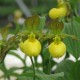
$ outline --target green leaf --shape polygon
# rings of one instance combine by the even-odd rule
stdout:
[[[0,55],[0,63],[2,63],[7,53],[11,47],[11,45],[6,45],[8,46],[4,46],[1,50]]]
[[[8,26],[4,27],[0,30],[0,32],[1,34],[3,39],[6,40],[7,36],[8,36],[9,28]]]
[[[37,74],[37,76],[38,76],[40,80],[55,80],[59,77],[63,77],[64,75],[64,73],[62,72],[60,73],[52,74],[48,75],[44,74]]]
[[[15,44],[18,43],[16,42],[16,37],[15,36],[13,36],[9,38],[8,41],[6,41],[5,45],[1,47],[1,50],[0,50],[0,64],[4,59],[9,50],[14,46],[14,47],[17,47],[17,45]],[[14,43],[13,43],[14,42]],[[16,42],[16,43],[15,43]]]
[[[72,22],[64,23],[65,24],[64,33],[66,33],[70,35],[75,35],[77,38],[77,40],[73,39],[70,37],[64,39],[64,41],[67,47],[67,51],[73,55],[73,57],[74,55],[77,60],[80,55],[80,21],[78,20],[77,22],[76,18],[73,18]]]
[[[46,41],[42,43],[42,49],[41,54],[43,61],[43,72],[47,74],[48,74],[49,70],[48,71],[49,61],[50,55],[47,47],[48,45],[47,39]],[[47,70],[46,71],[46,69],[47,69]]]
[[[57,65],[57,68],[55,72],[59,72],[63,71],[64,73],[64,77],[60,78],[57,78],[57,80],[79,80],[80,78],[80,74],[79,76],[80,72],[80,61],[74,62],[73,62],[69,60],[66,60],[62,62]]]
[[[19,76],[17,80],[33,80],[33,78],[32,77],[20,76]]]
[[[80,74],[79,76],[80,72],[80,61],[79,61],[75,62],[75,63],[72,68],[71,71],[71,76],[72,80],[79,80],[80,78]]]
[[[35,76],[36,76],[36,80],[54,80],[58,78],[59,77],[63,77],[64,75],[64,73],[63,72],[59,73],[53,74],[48,75],[44,73],[41,71],[37,70]],[[27,79],[28,77],[29,79],[30,80],[31,80],[32,77],[33,79],[33,71],[27,71],[27,72],[20,75],[19,77],[21,77],[22,75],[22,77]],[[26,76],[26,77],[25,78],[25,76]],[[24,80],[25,80],[25,79],[24,78]]]
[[[70,78],[69,75],[71,74],[71,70],[74,64],[75,63],[69,60],[64,60],[64,61],[60,63],[57,65],[57,69],[54,71],[56,72],[60,73],[58,72],[64,72],[64,77],[56,79],[59,80],[69,80],[69,78]],[[74,80],[72,79],[70,79],[70,80]]]
[[[44,16],[40,17],[40,22],[38,27],[38,31],[39,30],[43,31],[41,30],[43,29],[45,25],[46,18],[47,17]]]
[[[50,55],[47,47],[48,47],[48,41],[47,40],[44,42],[42,42],[42,49],[41,54],[44,60],[50,59],[49,58]]]
[[[78,0],[72,0],[74,1],[68,0],[73,8],[76,4],[77,4]]]
[[[14,25],[10,26],[9,34],[17,35],[17,33],[18,33],[23,29],[23,25],[20,25],[18,22],[14,21]]]

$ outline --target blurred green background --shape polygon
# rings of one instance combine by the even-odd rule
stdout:
[[[55,5],[56,1],[57,0],[22,0],[26,6],[30,9],[31,12],[42,14],[48,12],[48,11],[50,8],[55,6],[56,4]],[[16,0],[0,0],[0,17],[6,16],[5,17],[11,14],[13,14],[13,13],[16,9],[20,9],[20,8],[16,2]]]
[[[51,8],[56,7],[57,7],[56,3],[57,5],[57,0],[0,0],[0,26],[5,26],[8,22],[12,21],[13,16],[15,11],[17,10],[21,10],[23,14],[24,19],[25,18],[29,15],[27,15],[26,12],[29,14],[29,13],[34,14],[44,15],[48,14],[48,12]],[[78,5],[80,1],[78,0],[66,0],[70,2],[71,6],[76,13],[78,10],[76,10],[80,7]],[[74,8],[77,7],[78,7],[78,8]]]
[[[16,10],[20,10],[22,11],[22,15],[21,18],[25,18],[24,19],[29,16],[33,14],[37,14],[41,16],[44,15],[48,14],[49,10],[54,7],[57,7],[57,0],[0,0],[0,27],[5,27],[8,23],[12,23],[16,24],[14,22],[15,17],[14,19],[14,13]],[[55,72],[53,71],[52,73],[56,73],[63,72],[65,73],[65,76],[63,78],[59,79],[56,80],[80,80],[80,61],[78,61],[78,59],[80,55],[80,42],[74,40],[70,38],[67,38],[63,41],[65,41],[67,47],[67,51],[68,51],[66,56],[64,60],[60,63],[54,63],[56,62],[52,60],[52,66],[57,65],[57,70],[56,68]],[[80,39],[80,15],[79,17],[80,9],[79,11],[80,7],[80,0],[68,0],[70,3],[73,13],[73,17],[74,17],[72,21],[66,22],[65,20],[65,26],[64,33],[71,34],[75,35],[76,36]],[[44,53],[48,54],[48,52],[46,48],[43,49],[42,53],[43,52],[42,54],[44,54],[43,57],[44,61],[45,59],[43,67],[45,69],[43,70],[46,74],[48,71],[48,65],[49,57],[47,54],[46,57]],[[11,75],[13,74],[12,72],[17,69],[19,68],[14,68],[16,67],[9,69],[11,70],[6,70],[5,65],[4,67],[4,63],[0,65],[2,67],[0,67],[4,73],[5,74],[5,77],[7,77]],[[75,58],[77,62],[73,62],[67,59],[65,59],[69,57],[69,53],[71,53]],[[20,58],[17,54],[17,57],[21,59],[23,62],[25,66],[25,67],[23,67],[24,71],[23,74],[26,70],[25,68],[26,66],[25,63],[26,56],[25,59]],[[2,34],[7,34],[3,32],[7,31],[6,30],[6,29],[4,30],[3,28]],[[10,33],[12,33],[15,32],[15,33],[19,30],[15,31],[13,29],[9,29],[14,31]],[[46,40],[45,43],[44,42],[43,47],[47,44]],[[11,24],[15,27],[16,27],[16,25]],[[11,54],[16,54],[14,53],[8,53]],[[44,75],[41,72],[42,76]],[[19,79],[17,80],[21,80],[23,79]],[[43,77],[44,79],[45,80],[45,77]],[[48,16],[49,15],[45,16],[48,17]],[[42,22],[45,23],[45,21]],[[11,56],[10,59],[12,59]],[[10,61],[9,61],[10,63],[12,62]],[[40,66],[42,65],[40,64],[39,64]],[[6,43],[5,40],[4,42]],[[13,44],[15,45],[14,42]],[[28,67],[27,69],[29,70]],[[15,21],[17,21],[16,19]],[[46,64],[46,68],[45,66]],[[10,73],[8,74],[6,73]],[[21,27],[22,29],[22,26]],[[7,74],[7,76],[6,75]]]

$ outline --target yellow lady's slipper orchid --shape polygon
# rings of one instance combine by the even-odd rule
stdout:
[[[61,17],[65,17],[66,16],[68,11],[68,7],[65,1],[61,0],[58,0],[58,8],[52,8],[49,12],[49,17],[52,19],[60,18]]]
[[[56,19],[57,18],[66,16],[67,12],[67,8],[65,7],[61,7],[59,8],[52,8],[49,12],[49,17],[52,19]]]
[[[23,42],[22,41],[19,45],[21,50],[26,54],[31,57],[32,56],[38,56],[41,50],[41,46],[40,42],[36,39],[32,40],[28,38],[28,39]]]
[[[54,42],[52,42],[49,46],[49,51],[52,57],[57,58],[61,57],[65,54],[66,50],[66,45],[61,41],[57,44]]]

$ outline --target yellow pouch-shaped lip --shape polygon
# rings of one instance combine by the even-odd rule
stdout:
[[[41,46],[40,42],[36,39],[33,41],[32,41],[28,39],[23,42],[25,43],[22,42],[19,44],[20,48],[23,52],[29,56],[38,56],[41,50]]]
[[[57,58],[61,57],[65,54],[66,50],[66,46],[61,40],[59,44],[55,44],[53,41],[49,46],[49,51],[52,57]]]
[[[49,12],[49,16],[51,19],[55,19],[61,17],[65,17],[67,13],[67,8],[65,7],[61,7],[59,8],[52,8]]]

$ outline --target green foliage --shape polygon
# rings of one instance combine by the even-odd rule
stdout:
[[[64,76],[64,77],[56,79],[59,80],[79,80],[80,78],[80,76],[77,74],[80,74],[80,70],[79,65],[80,67],[80,61],[74,62],[73,62],[69,60],[66,60],[62,62],[57,65],[57,68],[55,72],[59,72],[63,71],[65,75]]]
[[[49,75],[47,75],[40,71],[36,71],[36,75],[35,73],[36,79],[34,80],[46,80],[44,79],[48,80],[51,79],[49,80],[53,80],[57,78],[58,77],[63,77],[64,75],[64,73],[60,73]],[[23,79],[25,80],[26,79],[32,80],[33,74],[33,72],[32,71],[28,71],[28,73],[24,73],[19,76],[18,79],[18,80]],[[27,75],[27,76],[26,77],[26,75]]]
[[[8,70],[6,68],[4,63],[0,64],[0,68],[4,73],[5,74],[1,77],[5,77],[6,78],[10,76],[16,76],[17,78],[17,80],[22,80],[20,79],[26,80],[27,79],[32,80],[33,78],[33,72],[32,67],[27,67],[25,64],[25,59],[23,59],[18,55],[15,53],[11,51],[10,50],[9,54],[12,55],[16,56],[18,58],[23,62],[24,66],[25,67],[19,67],[21,68],[15,67],[13,67]],[[54,74],[50,74],[49,76],[49,74],[45,74],[45,73],[39,70],[36,70],[35,73],[36,79],[34,80],[46,80],[44,79],[49,80],[50,79],[51,80],[55,80],[59,77],[63,77],[64,75],[64,73],[62,72]],[[22,74],[19,74],[15,72],[17,70],[23,70]],[[25,72],[25,70],[26,70],[26,71]]]
[[[73,55],[74,55],[76,59],[78,59],[80,55],[79,53],[80,51],[80,34],[79,36],[80,32],[79,29],[80,31],[80,21],[77,21],[78,18],[73,18],[73,20],[67,23],[65,23],[65,25],[64,32],[68,34],[72,35],[72,34],[76,36],[75,38],[74,36],[72,40],[72,38],[68,38],[64,39],[65,42],[67,47],[67,51]]]
[[[3,28],[0,30],[0,34],[1,33],[3,39],[5,40],[7,37],[9,33],[9,27],[7,26]],[[4,34],[4,32],[5,32],[5,33]]]
[[[40,23],[38,29],[39,30],[43,31],[42,30],[44,29],[46,18],[47,17],[44,16],[40,17]]]
[[[47,15],[46,16],[42,16],[34,15],[26,19],[24,24],[22,25],[21,25],[15,21],[13,21],[15,25],[15,28],[14,28],[7,26],[4,27],[0,29],[0,34],[1,32],[2,39],[0,39],[0,69],[3,71],[4,75],[2,76],[0,76],[0,78],[4,77],[5,79],[8,78],[8,80],[10,76],[14,76],[17,77],[17,80],[79,80],[80,78],[79,73],[80,75],[80,62],[78,59],[80,56],[80,18],[76,13],[75,9],[78,10],[77,5],[78,1],[72,0],[74,1],[68,0],[70,3],[71,13],[65,17],[60,19],[49,20],[49,17],[48,19],[50,22],[48,23],[47,19]],[[32,57],[34,58],[34,62],[32,58],[30,58],[32,62],[32,65],[29,67],[27,67],[26,62],[27,55],[23,56],[25,57],[23,59],[20,55],[10,50],[15,50],[20,46],[18,46],[21,41],[25,41],[31,33],[34,33],[36,35],[36,39],[38,39],[41,43],[42,48],[40,56],[42,57],[42,63],[38,63],[37,61],[37,57]],[[55,62],[49,53],[48,48],[49,44],[54,41],[55,36],[58,36],[61,41],[64,41],[65,45],[66,44],[68,56],[66,56],[62,62],[58,63]],[[33,7],[30,9],[34,12],[34,13],[36,12],[44,15],[48,13],[46,13],[52,5],[53,7],[55,6],[57,1],[56,0],[52,1],[46,0],[46,2],[42,0],[37,1],[39,2],[39,6],[37,5],[36,4],[37,8],[36,8],[32,5]],[[9,69],[6,69],[4,62],[4,60],[7,54],[12,55],[16,57],[21,60],[24,66],[19,68],[17,67],[13,67],[8,70]],[[6,14],[10,14],[8,13],[13,12],[16,7],[13,6],[12,8],[10,7],[6,7],[6,9],[1,7],[1,14],[5,15]],[[14,0],[8,1],[10,0],[4,0],[4,2],[1,0],[0,1],[0,5],[1,3],[5,4],[15,4],[15,2]],[[76,62],[71,61],[66,58],[68,58],[71,53],[76,59]],[[25,3],[29,5],[30,4],[31,6],[31,4],[30,0],[24,0]],[[20,74],[16,73],[17,70],[22,70],[24,71]],[[54,66],[55,65],[57,66],[56,70],[52,71],[52,69]],[[9,37],[11,38],[8,38],[8,35],[10,34],[14,35]],[[42,8],[43,6],[42,3],[44,3],[46,7]],[[42,69],[42,71],[41,71],[37,68],[41,67]],[[5,11],[9,9],[9,11],[7,12]],[[48,4],[50,5],[49,7],[47,6]],[[35,10],[32,10],[32,9],[36,9]],[[42,7],[40,7],[41,5]],[[49,25],[45,25],[47,24]],[[53,2],[55,3],[52,3]]]

